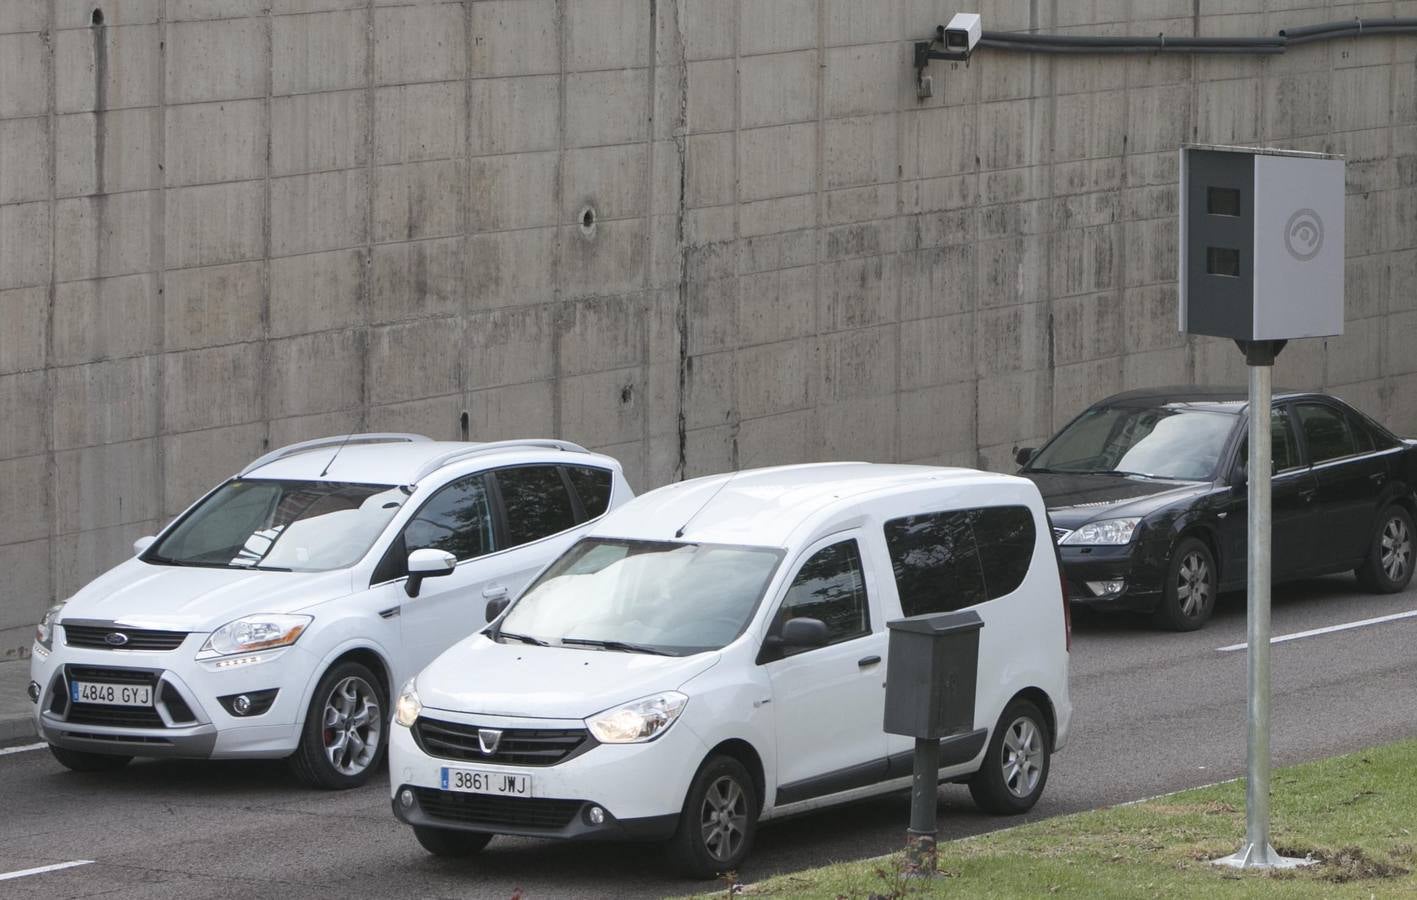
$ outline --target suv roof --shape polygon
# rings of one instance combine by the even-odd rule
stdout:
[[[445,466],[471,458],[532,454],[541,459],[548,452],[590,453],[585,448],[569,442],[546,439],[530,439],[493,442],[466,442],[434,441],[422,435],[371,433],[335,436],[289,445],[258,458],[241,470],[240,477],[388,484],[415,484]]]
[[[662,487],[645,494],[611,514],[593,533],[600,535],[657,540],[680,538],[715,543],[750,543],[762,546],[785,546],[799,527],[834,503],[849,498],[860,500],[919,484],[1017,485],[1030,483],[1013,476],[962,468],[841,462],[796,465],[750,470],[704,477]]]

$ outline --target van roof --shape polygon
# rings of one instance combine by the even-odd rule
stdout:
[[[564,456],[566,461],[593,462],[619,470],[610,460],[571,444],[564,444],[564,451],[548,445],[553,442],[465,442],[435,441],[417,438],[358,443],[361,436],[344,445],[324,443],[307,449],[294,445],[277,452],[286,454],[264,463],[258,460],[243,471],[240,477],[398,485],[414,483],[446,466],[472,459],[482,467],[527,461],[544,461]]]
[[[1011,494],[1022,485],[1036,492],[1031,483],[1017,477],[962,468],[841,462],[796,465],[748,470],[693,479],[650,491],[611,513],[592,532],[597,536],[652,540],[676,540],[783,547],[788,545],[794,533],[843,499],[864,500],[918,486],[935,485],[1007,486]]]

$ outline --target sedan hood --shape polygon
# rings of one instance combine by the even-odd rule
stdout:
[[[450,648],[417,676],[417,690],[423,707],[461,713],[538,718],[579,719],[644,696],[675,689],[717,663],[720,653],[708,652],[685,657],[670,657],[627,652],[537,646],[512,642],[497,643],[480,632]]]
[[[1210,487],[1209,483],[1163,480],[1131,476],[1037,473],[1022,472],[1022,476],[1032,481],[1039,489],[1054,525],[1071,530],[1087,522],[1107,518],[1143,516],[1168,505],[1206,492]]]
[[[262,571],[206,567],[166,566],[150,564],[134,558],[123,563],[86,585],[66,603],[59,621],[89,619],[114,622],[128,626],[194,632],[207,632],[242,616],[254,613],[289,613],[350,593],[353,587],[350,570],[310,573]]]

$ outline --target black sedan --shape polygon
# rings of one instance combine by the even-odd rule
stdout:
[[[1036,482],[1048,507],[1073,603],[1101,609],[1149,613],[1163,627],[1179,630],[1199,629],[1211,616],[1217,593],[1245,586],[1247,545],[1246,495],[1247,403],[1244,389],[1173,387],[1118,393],[1085,410],[1039,450],[1019,449],[1020,474]],[[1406,586],[1413,575],[1413,522],[1417,507],[1417,441],[1403,440],[1344,402],[1325,394],[1285,392],[1275,394],[1272,418],[1272,557],[1274,582],[1352,570],[1370,592],[1397,592]]]

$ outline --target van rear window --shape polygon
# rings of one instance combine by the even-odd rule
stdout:
[[[885,523],[884,532],[903,612],[907,616],[961,609],[1009,594],[1022,584],[1031,563],[1037,536],[1031,512],[1024,506],[1003,506],[930,513],[893,519]]]

